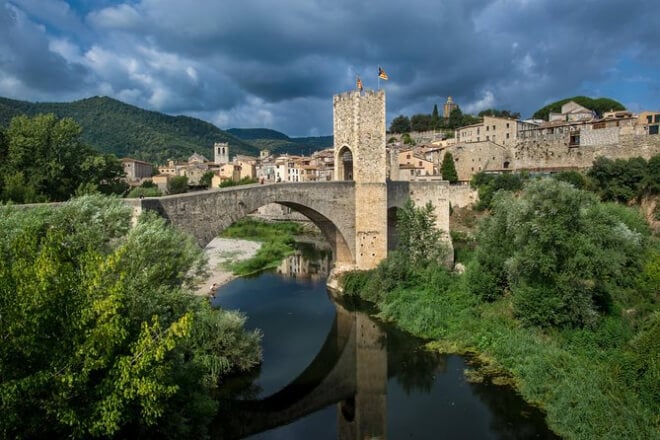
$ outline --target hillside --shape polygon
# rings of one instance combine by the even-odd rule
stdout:
[[[128,156],[147,161],[161,164],[170,159],[185,159],[195,152],[205,155],[209,159],[213,158],[213,142],[229,142],[231,155],[237,154],[258,155],[258,148],[226,132],[207,122],[187,116],[172,116],[157,112],[145,110],[108,97],[93,97],[69,103],[33,103],[0,98],[0,126],[6,127],[14,116],[25,114],[32,116],[42,113],[53,113],[59,117],[70,117],[77,121],[83,129],[83,138],[90,146],[104,153],[112,153],[121,158]]]
[[[536,111],[533,116],[534,119],[541,119],[548,120],[548,116],[550,112],[560,113],[562,105],[570,101],[574,101],[579,104],[601,115],[605,112],[612,110],[625,110],[625,107],[619,102],[609,98],[591,98],[583,96],[574,96],[576,97],[567,98],[551,103]]]
[[[243,129],[233,128],[226,131],[229,133],[243,140],[247,141],[251,144],[260,149],[268,149],[271,153],[282,154],[286,153],[291,154],[301,154],[308,155],[316,151],[324,149],[333,146],[333,136],[291,138],[285,134],[275,130],[259,128]]]

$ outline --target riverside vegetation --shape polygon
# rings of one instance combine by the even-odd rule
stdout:
[[[549,427],[564,438],[587,439],[658,439],[660,404],[660,313],[657,308],[660,279],[660,246],[639,212],[621,205],[601,202],[596,195],[564,182],[546,178],[528,180],[516,193],[502,190],[492,193],[475,239],[464,233],[453,236],[459,261],[468,267],[462,276],[441,266],[443,254],[438,235],[430,235],[423,227],[433,221],[432,208],[408,205],[398,213],[399,240],[397,249],[373,271],[350,272],[343,277],[343,292],[375,303],[382,319],[395,322],[401,328],[430,341],[428,347],[448,353],[475,352],[487,363],[487,371],[499,373],[518,389],[524,399],[546,410]]]
[[[237,313],[213,309],[205,299],[192,295],[195,277],[204,270],[204,253],[189,237],[166,225],[163,219],[148,213],[132,228],[130,208],[116,198],[95,195],[76,198],[55,208],[44,206],[27,210],[0,205],[0,405],[0,438],[200,438],[207,435],[207,427],[218,412],[217,394],[228,374],[252,369],[261,361],[260,334],[243,330],[245,318]]]
[[[251,275],[266,270],[277,268],[283,259],[294,252],[295,236],[305,234],[305,228],[299,223],[285,221],[271,223],[248,217],[239,220],[222,232],[221,236],[228,238],[239,238],[263,242],[255,256],[249,259],[233,263],[229,267],[235,275],[242,276]]]

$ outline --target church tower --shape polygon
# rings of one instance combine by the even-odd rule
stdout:
[[[229,144],[225,142],[216,142],[214,145],[214,164],[225,164],[229,163]]]

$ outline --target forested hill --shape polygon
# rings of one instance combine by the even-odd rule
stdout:
[[[291,138],[285,134],[275,130],[259,128],[241,129],[237,128],[233,128],[226,131],[239,138],[249,142],[260,149],[268,149],[272,153],[283,154],[283,153],[308,155],[319,150],[334,146],[333,136]]]
[[[577,96],[570,98],[566,98],[549,104],[538,110],[534,113],[533,118],[538,119],[543,119],[548,120],[549,112],[560,113],[562,105],[571,101],[577,102],[576,103],[596,112],[600,117],[605,112],[612,110],[616,111],[625,110],[625,107],[619,102],[609,98],[591,98],[583,96]]]
[[[61,118],[70,117],[77,121],[83,129],[83,140],[98,151],[114,154],[120,158],[128,156],[147,161],[161,164],[170,159],[187,159],[192,153],[197,152],[212,160],[213,156],[213,143],[218,142],[229,142],[231,155],[237,154],[258,155],[258,148],[222,130],[210,123],[195,118],[184,116],[172,116],[157,112],[145,110],[108,97],[94,97],[68,103],[36,103],[0,98],[0,126],[7,127],[14,116],[24,114],[31,116],[43,113],[52,113]]]

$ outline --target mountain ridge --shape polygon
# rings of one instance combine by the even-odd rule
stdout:
[[[7,127],[13,117],[23,114],[33,116],[42,113],[54,113],[58,118],[71,117],[83,128],[82,138],[93,148],[103,153],[112,153],[119,157],[129,156],[138,159],[161,164],[170,159],[179,160],[186,159],[195,152],[205,155],[208,159],[213,159],[213,143],[218,142],[229,142],[231,154],[257,155],[259,149],[250,143],[238,138],[206,121],[183,115],[172,116],[164,113],[140,108],[106,96],[94,96],[71,102],[32,102],[0,97],[0,126]]]

